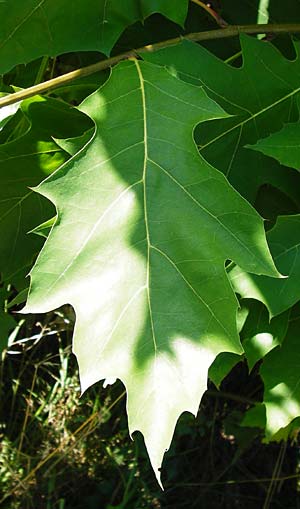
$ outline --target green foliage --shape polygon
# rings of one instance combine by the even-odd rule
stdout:
[[[277,346],[282,344],[286,334],[288,326],[290,312],[289,310],[282,314],[270,319],[268,311],[262,303],[256,300],[251,301],[247,299],[243,301],[243,305],[247,307],[248,314],[240,334],[242,341],[249,368],[252,369],[260,359],[261,359],[270,351]]]
[[[158,0],[151,2],[144,0],[126,0],[121,3],[117,0],[90,0],[83,2],[79,0],[72,1],[72,7],[64,0],[57,0],[53,2],[49,0],[30,0],[25,2],[21,0],[11,0],[0,3],[0,19],[5,20],[0,29],[0,74],[11,70],[16,64],[27,63],[43,55],[54,56],[73,51],[97,51],[108,54],[124,29],[138,20],[143,20],[154,12],[160,12],[179,24],[183,24],[186,16],[187,8],[187,0]]]
[[[246,274],[240,268],[236,267],[231,271],[231,280],[234,287],[239,294],[244,297],[257,299],[264,303],[267,307],[271,317],[279,314],[293,306],[300,298],[299,278],[300,272],[299,246],[300,236],[300,215],[295,215],[291,216],[279,216],[275,226],[267,233],[267,237],[271,251],[276,264],[281,273],[286,275],[286,278],[276,279],[265,278],[264,276],[258,276]]]
[[[299,307],[296,307],[293,311],[290,324],[285,339],[281,348],[277,348],[268,354],[265,359],[260,371],[264,384],[264,400],[266,408],[266,428],[267,438],[271,437],[282,428],[287,427],[290,422],[300,414],[300,397],[298,389],[299,385]]]
[[[259,151],[268,156],[275,158],[283,165],[288,166],[297,170],[300,170],[300,157],[299,140],[300,126],[299,122],[286,124],[281,130],[272,134],[268,137],[260,140],[254,145],[251,148]]]
[[[52,136],[60,137],[71,130],[75,136],[78,129],[78,121],[82,118],[76,109],[54,99],[45,99],[36,97],[23,102],[21,108],[24,116],[20,121],[25,119],[29,125],[25,133],[20,137],[4,144],[0,148],[0,196],[1,230],[2,241],[0,248],[0,260],[2,280],[14,284],[18,289],[22,289],[24,278],[28,272],[34,257],[41,248],[42,244],[41,239],[34,235],[28,235],[29,231],[55,213],[49,202],[43,200],[29,188],[39,184],[41,180],[58,168],[69,157],[52,141]],[[87,120],[84,125],[89,125]]]
[[[19,310],[29,285],[26,275],[30,271],[30,290],[23,313],[47,313],[69,303],[77,313],[72,347],[79,364],[82,391],[104,378],[108,384],[118,377],[126,387],[129,432],[141,431],[158,481],[164,453],[170,446],[177,420],[185,410],[196,415],[209,378],[219,388],[229,371],[244,358],[249,370],[258,370],[265,389],[246,414],[233,415],[234,427],[262,428],[267,440],[296,432],[291,422],[300,415],[298,330],[300,214],[299,103],[300,46],[297,41],[279,39],[269,43],[241,33],[241,51],[222,61],[224,41],[215,41],[214,54],[201,44],[179,40],[173,46],[146,52],[90,79],[61,87],[46,97],[37,96],[0,111],[0,277],[0,349],[6,351],[8,332],[19,330],[8,309]],[[0,29],[0,70],[3,74],[1,93],[13,92],[11,86],[32,80],[32,84],[72,68],[76,59],[94,63],[96,51],[108,55],[123,32],[120,46],[127,51],[126,41],[146,39],[148,18],[160,21],[174,37],[192,23],[187,1],[73,1],[71,10],[66,1],[0,2],[0,17],[5,20]],[[268,11],[259,14],[257,1],[245,10],[233,9],[234,2],[225,1],[221,14],[228,21],[254,22]],[[280,11],[269,1],[269,17],[280,21]]]
[[[297,97],[299,89],[300,60],[288,61],[270,44],[242,35],[241,42],[243,65],[237,68],[225,63],[197,44],[184,41],[176,46],[148,54],[146,58],[154,63],[168,65],[180,78],[204,87],[209,95],[222,106],[232,117],[197,128],[195,137],[199,147],[200,154],[216,168],[224,173],[232,185],[244,196],[253,203],[259,187],[266,183],[270,183],[289,195],[298,203],[299,198],[294,188],[295,184],[299,185],[299,180],[295,180],[293,172],[281,166],[272,159],[264,157],[259,153],[248,148],[249,144],[253,145],[258,140],[267,136],[272,132],[280,130],[284,123],[298,118]]]
[[[177,419],[185,409],[196,414],[206,384],[208,367],[217,354],[225,350],[241,353],[235,322],[237,303],[224,271],[224,263],[229,257],[247,270],[276,276],[264,237],[262,222],[253,209],[229,186],[224,177],[201,160],[192,139],[192,128],[199,122],[224,116],[222,110],[200,90],[173,77],[166,71],[151,64],[136,64],[121,63],[113,71],[108,83],[84,102],[79,109],[92,117],[96,125],[95,136],[70,162],[39,186],[38,192],[53,201],[58,211],[58,224],[54,226],[31,274],[31,287],[25,312],[44,312],[68,302],[73,305],[78,319],[73,348],[78,359],[83,390],[102,378],[120,378],[127,388],[129,429],[142,431],[153,466],[157,472],[165,450],[169,447]],[[198,367],[195,373],[191,367],[195,362]]]

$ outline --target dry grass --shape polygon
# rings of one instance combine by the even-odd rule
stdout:
[[[212,387],[205,396],[197,420],[188,414],[183,415],[177,428],[174,442],[164,464],[163,476],[166,489],[163,494],[157,486],[149,464],[141,435],[137,435],[133,443],[128,436],[124,388],[120,382],[104,390],[100,383],[95,385],[81,399],[76,362],[71,352],[71,341],[73,318],[70,308],[66,307],[59,312],[50,313],[42,317],[30,316],[22,321],[15,337],[11,336],[9,350],[4,352],[0,368],[1,391],[0,402],[0,487],[1,507],[17,509],[113,509],[202,508],[218,508],[297,507],[298,444],[281,446],[277,444],[263,446],[256,430],[242,429],[239,424],[244,411],[249,405],[249,398],[260,399],[262,387],[260,379],[254,374],[250,377],[244,365],[238,365],[223,384],[223,393]]]

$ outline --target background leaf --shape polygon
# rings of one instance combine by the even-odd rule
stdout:
[[[142,20],[154,12],[160,12],[179,24],[183,24],[187,13],[188,0],[126,0],[121,3],[117,0],[87,0],[83,2],[79,0],[73,0],[71,4],[65,0],[25,0],[9,0],[0,3],[0,19],[5,20],[0,26],[0,73],[6,73],[16,65],[22,63],[27,63],[43,55],[54,56],[73,51],[99,51],[107,55],[126,26],[138,20]]]
[[[247,274],[238,267],[235,267],[230,273],[231,280],[236,292],[243,297],[257,299],[264,303],[268,309],[271,317],[279,314],[291,307],[300,299],[300,290],[299,286],[300,268],[299,248],[300,236],[300,215],[293,216],[282,216],[278,218],[275,226],[267,233],[267,237],[273,257],[280,272],[288,277],[281,279],[275,279],[252,275]]]
[[[299,306],[294,309],[290,322],[288,331],[282,346],[275,349],[267,355],[261,367],[260,371],[264,384],[264,401],[266,408],[266,430],[267,438],[271,439],[281,428],[285,428],[293,419],[299,416],[300,412],[300,368],[299,331]]]
[[[234,353],[226,352],[221,352],[215,359],[209,368],[208,374],[208,378],[219,388],[223,380],[228,374],[235,365],[242,360],[242,356]]]
[[[37,224],[44,221],[54,214],[54,210],[51,204],[28,188],[37,185],[48,175],[68,159],[68,155],[59,148],[53,141],[51,135],[62,136],[68,132],[79,133],[90,125],[89,120],[72,107],[54,99],[35,98],[22,102],[22,111],[30,126],[23,136],[0,146],[0,232],[2,240],[0,248],[0,266],[1,280],[12,283],[21,289],[26,283],[24,278],[42,245],[42,239],[37,236],[28,234]]]
[[[246,319],[241,332],[240,335],[250,371],[257,362],[261,359],[270,351],[277,346],[281,344],[286,334],[288,326],[290,312],[289,310],[277,316],[270,320],[268,310],[261,302],[247,299],[243,299],[242,304],[248,307],[249,312]]]
[[[270,135],[269,137],[261,139],[254,145],[250,145],[247,147],[258,151],[268,156],[275,158],[282,164],[300,171],[300,148],[299,144],[300,128],[300,122],[285,125],[281,130]]]
[[[241,41],[243,64],[242,68],[235,68],[221,61],[199,45],[184,41],[179,45],[150,54],[143,54],[143,58],[158,64],[168,65],[181,79],[203,86],[209,95],[221,105],[232,117],[216,122],[211,122],[199,127],[196,132],[200,153],[215,167],[222,171],[237,190],[250,201],[254,202],[260,185],[270,183],[291,197],[296,203],[300,203],[299,194],[300,184],[299,175],[257,152],[249,150],[246,145],[253,145],[258,140],[281,128],[284,123],[298,119],[297,99],[299,91],[299,80],[300,62],[298,58],[292,62],[284,58],[270,43],[263,42],[242,34]]]
[[[6,124],[16,112],[18,109],[20,105],[20,103],[15,103],[15,104],[0,108],[0,132]],[[5,94],[0,94],[0,97],[4,95]]]

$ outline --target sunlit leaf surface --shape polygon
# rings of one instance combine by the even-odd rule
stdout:
[[[73,305],[77,317],[74,338],[74,349],[79,362],[82,390],[101,379],[120,378],[126,386],[128,415],[130,434],[139,429],[143,434],[152,464],[157,476],[165,450],[169,447],[177,419],[184,410],[196,414],[201,397],[206,388],[208,367],[221,351],[242,353],[236,328],[237,302],[225,271],[225,260],[235,260],[244,270],[278,277],[266,243],[262,220],[252,207],[229,185],[223,174],[215,170],[199,156],[193,137],[193,127],[201,121],[226,117],[225,112],[198,87],[180,81],[164,69],[145,63],[133,61],[120,64],[113,70],[110,80],[82,104],[80,109],[93,118],[96,128],[93,138],[68,162],[39,186],[36,191],[53,201],[59,216],[31,273],[32,282],[26,312],[46,312],[68,302]]]
[[[300,414],[300,360],[299,337],[299,326],[300,322],[299,313],[299,306],[294,311],[286,337],[281,347],[278,347],[267,355],[261,367],[260,371],[264,384],[264,402],[266,406],[266,429],[267,437],[270,438],[282,428],[288,426],[290,422]]]

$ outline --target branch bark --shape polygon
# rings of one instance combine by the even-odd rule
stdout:
[[[136,58],[141,54],[149,52],[154,52],[178,44],[183,40],[196,41],[211,40],[236,36],[241,33],[250,34],[268,34],[291,33],[300,33],[300,24],[257,24],[255,25],[234,25],[219,29],[193,33],[144,46],[137,49],[133,49],[115,56],[65,74],[7,96],[0,98],[0,108],[6,106],[13,104],[38,94],[42,94],[71,82],[79,78],[90,75],[115,65],[121,61],[132,58]]]

